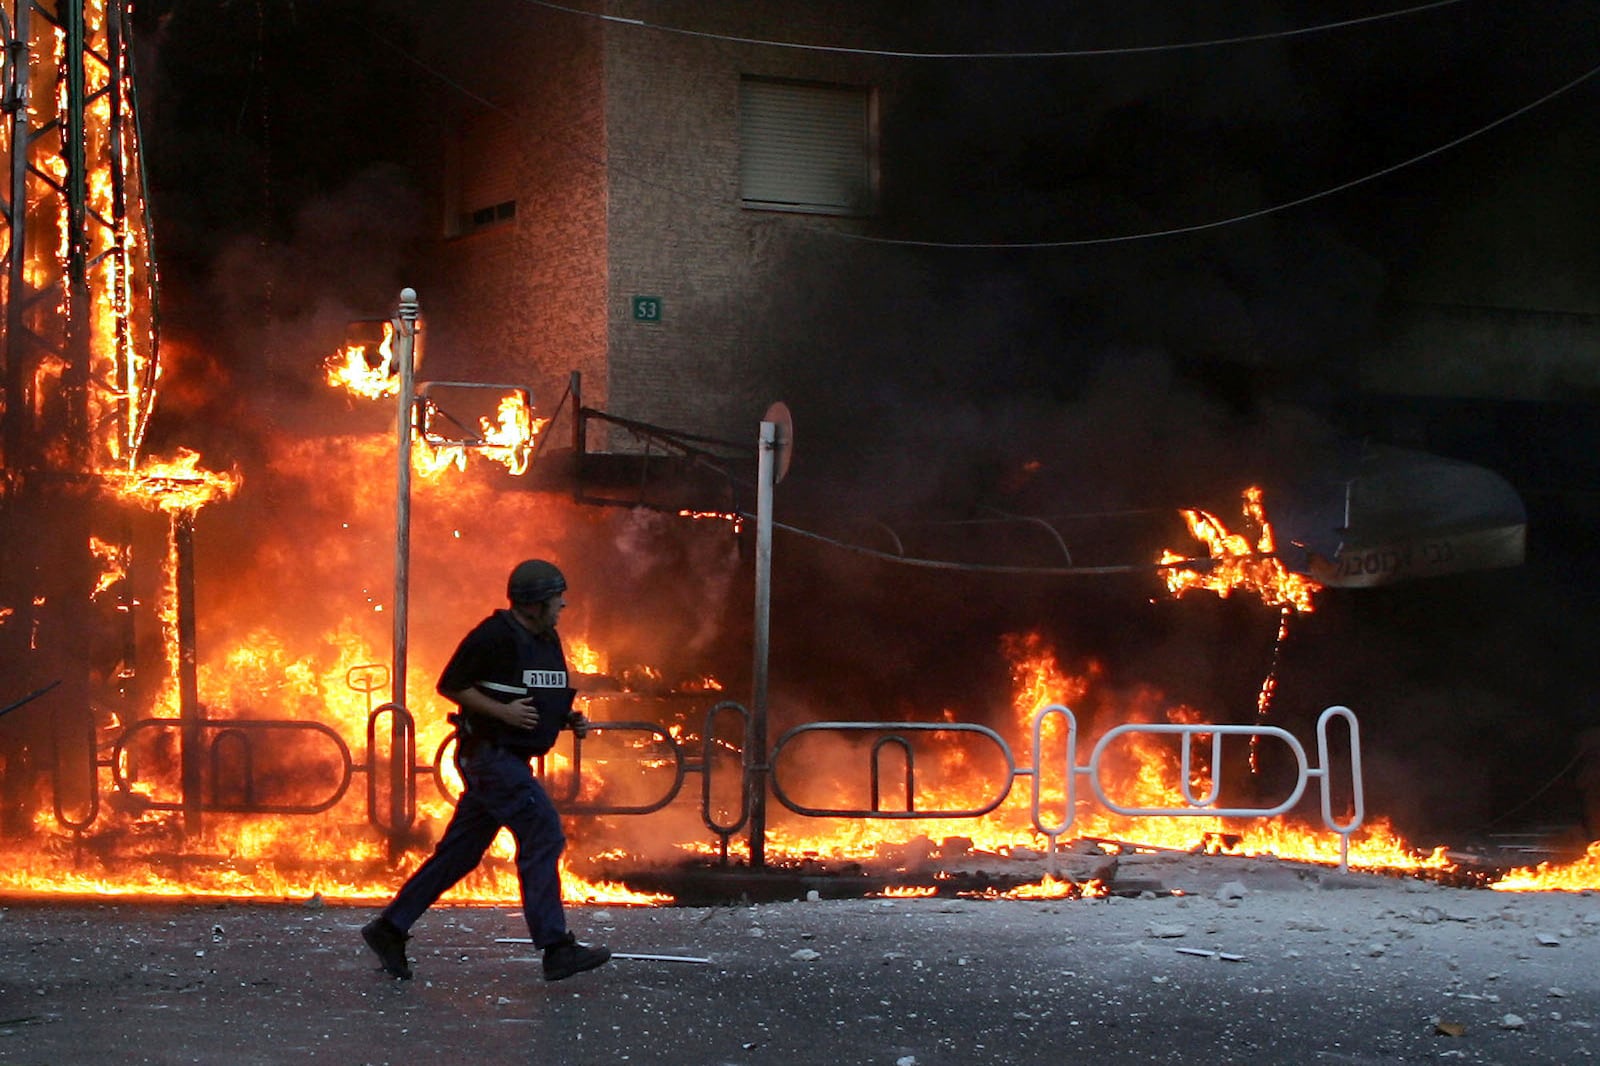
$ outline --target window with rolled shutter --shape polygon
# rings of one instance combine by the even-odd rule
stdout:
[[[876,154],[870,90],[858,87],[772,80],[746,76],[740,85],[741,193],[743,207],[758,209],[851,215],[867,214],[874,207]]]

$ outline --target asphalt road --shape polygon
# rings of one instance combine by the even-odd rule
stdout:
[[[1189,895],[1030,902],[952,898],[827,900],[650,909],[572,908],[578,935],[622,951],[708,958],[708,963],[622,960],[564,982],[544,983],[519,921],[505,908],[436,907],[413,930],[414,981],[397,982],[380,973],[357,933],[371,908],[306,904],[9,903],[0,913],[0,1066],[90,1063],[309,1063],[774,1064],[929,1066],[1101,1063],[1573,1063],[1600,1047],[1600,901],[1587,894],[1514,895],[1377,878],[1321,878],[1266,862],[1195,871]],[[1245,888],[1243,898],[1217,898],[1222,876]]]

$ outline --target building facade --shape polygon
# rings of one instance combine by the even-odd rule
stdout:
[[[1068,401],[1109,362],[1152,349],[1201,385],[1233,393],[1337,394],[1361,432],[1450,451],[1457,428],[1417,427],[1437,410],[1416,397],[1535,404],[1592,397],[1600,387],[1600,291],[1587,221],[1569,216],[1588,195],[1574,183],[1600,156],[1582,100],[1558,101],[1536,117],[1373,186],[1409,214],[1348,211],[1338,195],[1289,212],[1270,208],[1363,167],[1374,172],[1410,149],[1381,145],[1353,122],[1379,120],[1331,94],[1318,105],[1343,121],[1347,139],[1296,152],[1285,148],[1312,96],[1317,60],[1292,57],[1286,44],[1040,60],[941,60],[915,50],[1007,51],[1033,40],[1066,51],[1118,44],[1127,27],[1000,6],[977,17],[963,5],[608,0],[582,5],[494,0],[416,16],[416,48],[433,86],[417,126],[417,151],[437,233],[421,286],[430,324],[429,374],[528,385],[546,415],[578,371],[586,404],[619,417],[722,439],[751,440],[759,414],[806,379],[812,403],[796,417],[810,425],[835,378],[841,391],[861,391],[860,365],[881,359],[880,393],[917,374],[960,388]],[[1199,15],[1146,14],[1132,44],[1205,38],[1217,29]],[[1326,34],[1307,39],[1336,59],[1360,55],[1374,81],[1394,76],[1380,50]],[[1389,226],[1404,249],[1373,267],[1362,227]],[[1013,253],[913,247],[923,238],[1023,244]],[[1406,133],[1429,146],[1460,126],[1420,117]],[[894,250],[851,238],[887,234],[910,239]],[[615,432],[590,446],[621,451],[638,446]],[[1197,227],[1197,235],[1123,240]],[[1211,227],[1231,213],[1254,221]]]
[[[671,4],[614,3],[589,13],[498,1],[421,22],[418,51],[447,81],[419,125],[419,151],[438,230],[423,297],[429,324],[428,371],[531,386],[542,413],[551,412],[574,371],[581,375],[584,404],[623,418],[715,437],[748,438],[772,397],[748,330],[767,302],[793,296],[805,280],[775,276],[785,242],[813,227],[856,227],[875,210],[879,178],[878,121],[885,99],[895,94],[899,63],[879,57],[767,46],[761,40],[843,41],[862,38],[862,5],[742,3],[695,4],[690,21],[701,33],[664,32],[628,21],[648,16],[671,26]],[[629,442],[613,433],[601,446],[628,450]]]

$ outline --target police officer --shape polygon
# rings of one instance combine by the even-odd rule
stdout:
[[[411,926],[439,897],[476,867],[502,826],[515,837],[517,870],[524,914],[534,944],[542,950],[544,979],[557,981],[600,966],[611,958],[608,949],[580,944],[568,930],[562,905],[558,861],[566,843],[559,815],[531,769],[530,760],[550,750],[564,725],[581,735],[588,722],[572,708],[574,694],[556,627],[567,586],[562,572],[550,562],[536,559],[520,562],[509,575],[507,594],[510,606],[487,617],[463,638],[438,679],[437,691],[458,706],[456,763],[464,786],[452,818],[433,853],[408,880],[381,914],[363,927],[362,936],[390,975],[405,980],[413,976],[404,950]]]

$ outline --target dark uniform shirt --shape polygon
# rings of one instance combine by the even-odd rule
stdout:
[[[532,730],[519,729],[497,719],[463,709],[457,722],[464,742],[490,743],[532,757],[549,751],[570,714],[575,691],[568,684],[567,666],[559,637],[553,632],[536,635],[517,622],[510,611],[501,609],[483,620],[463,638],[440,675],[436,689],[445,696],[472,687],[503,704],[532,695],[540,720]]]

